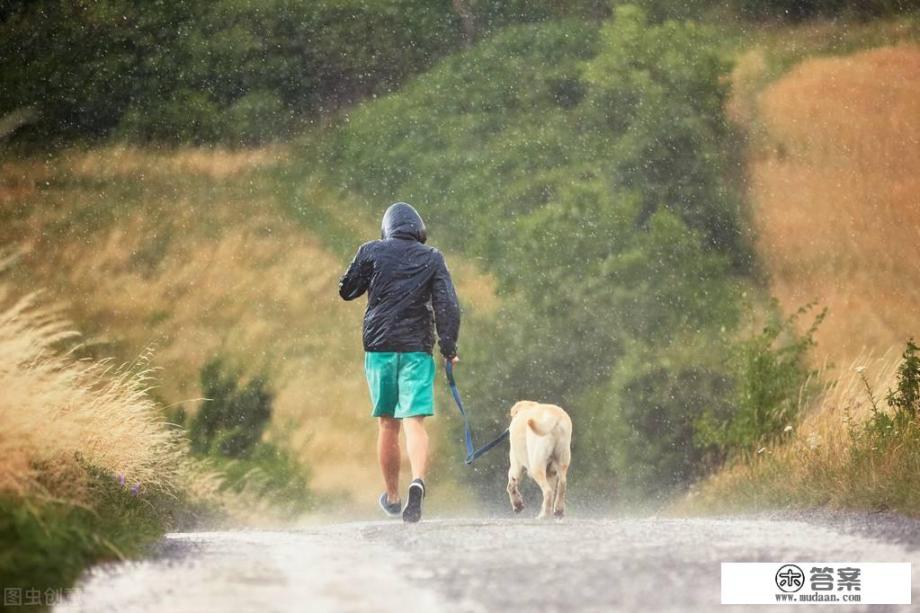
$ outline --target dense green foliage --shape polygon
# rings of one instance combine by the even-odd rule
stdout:
[[[808,19],[841,17],[848,18],[867,18],[876,16],[900,14],[917,9],[920,5],[916,0],[633,0],[634,4],[640,5],[655,20],[716,17],[721,18],[731,17],[754,21],[769,20],[800,21]],[[625,2],[614,2],[621,5]]]
[[[392,91],[442,57],[515,24],[577,18],[588,24],[607,17],[620,0],[475,0],[219,0],[212,2],[113,0],[23,0],[0,3],[0,116],[29,108],[30,124],[18,136],[42,141],[116,133],[138,140],[249,145],[285,137],[346,104]],[[757,19],[803,19],[817,16],[898,14],[918,7],[918,0],[635,0],[656,21],[721,14]],[[556,96],[573,101],[580,94],[560,82]]]
[[[801,20],[816,17],[848,16],[865,17],[903,13],[920,7],[918,0],[733,0],[734,6],[742,16],[761,19],[766,18],[775,18],[791,20]]]
[[[580,401],[595,411],[585,425],[584,443],[588,457],[603,458],[591,483],[602,494],[610,495],[611,479],[603,479],[604,471],[613,476],[614,493],[618,499],[646,500],[668,495],[712,468],[721,457],[718,448],[699,438],[698,423],[703,416],[711,412],[724,416],[732,415],[735,384],[729,366],[715,357],[705,338],[660,347],[636,348],[618,363],[608,383]],[[724,347],[725,343],[717,338],[717,346]]]
[[[328,0],[317,2],[223,0],[203,3],[162,0],[152,2],[113,0],[74,3],[67,0],[43,0],[17,4],[0,24],[0,55],[4,85],[0,92],[0,112],[26,106],[37,107],[42,116],[33,128],[34,136],[104,134],[118,127],[134,137],[180,142],[223,141],[231,143],[252,143],[280,136],[303,119],[375,92],[387,91],[460,43],[449,0],[380,1]]]
[[[0,72],[4,77],[0,95],[0,115],[28,106],[37,111],[38,121],[23,133],[35,139],[100,135],[118,131],[135,139],[174,142],[219,142],[244,145],[275,139],[340,106],[368,96],[390,91],[438,58],[463,46],[467,27],[472,40],[512,22],[546,20],[561,14],[604,15],[603,3],[586,0],[560,8],[550,1],[507,2],[498,0],[475,2],[465,26],[450,0],[326,0],[303,2],[288,0],[219,0],[215,2],[104,0],[74,2],[66,0],[0,3]]]

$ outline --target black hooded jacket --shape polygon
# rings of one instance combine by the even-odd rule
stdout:
[[[365,350],[371,352],[404,352],[423,351],[431,354],[434,344],[434,328],[436,323],[441,353],[446,358],[455,357],[460,321],[460,312],[457,298],[443,255],[437,249],[424,245],[427,238],[424,222],[412,206],[399,201],[390,206],[383,217],[380,240],[368,242],[361,246],[339,283],[339,295],[346,300],[353,300],[368,291],[368,302],[363,323],[363,342]]]

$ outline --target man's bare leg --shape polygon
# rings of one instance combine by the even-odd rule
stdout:
[[[409,417],[403,419],[405,427],[407,450],[411,466],[412,474],[413,479],[420,479],[424,480],[427,472],[428,456],[428,436],[425,429],[423,416]]]
[[[399,445],[400,420],[390,417],[379,417],[378,422],[378,457],[385,484],[388,502],[395,502],[399,500],[399,476],[401,459]]]

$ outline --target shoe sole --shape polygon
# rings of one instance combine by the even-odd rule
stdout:
[[[408,501],[402,515],[405,523],[415,523],[420,520],[422,512],[421,508],[424,491],[423,487],[414,483],[409,488]]]

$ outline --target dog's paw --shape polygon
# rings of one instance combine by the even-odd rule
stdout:
[[[565,513],[564,509],[558,509],[554,511],[554,517],[558,520],[564,519]]]
[[[524,510],[525,506],[523,503],[518,503],[520,504],[516,504],[512,505],[512,510],[513,508],[514,513],[520,513]]]

